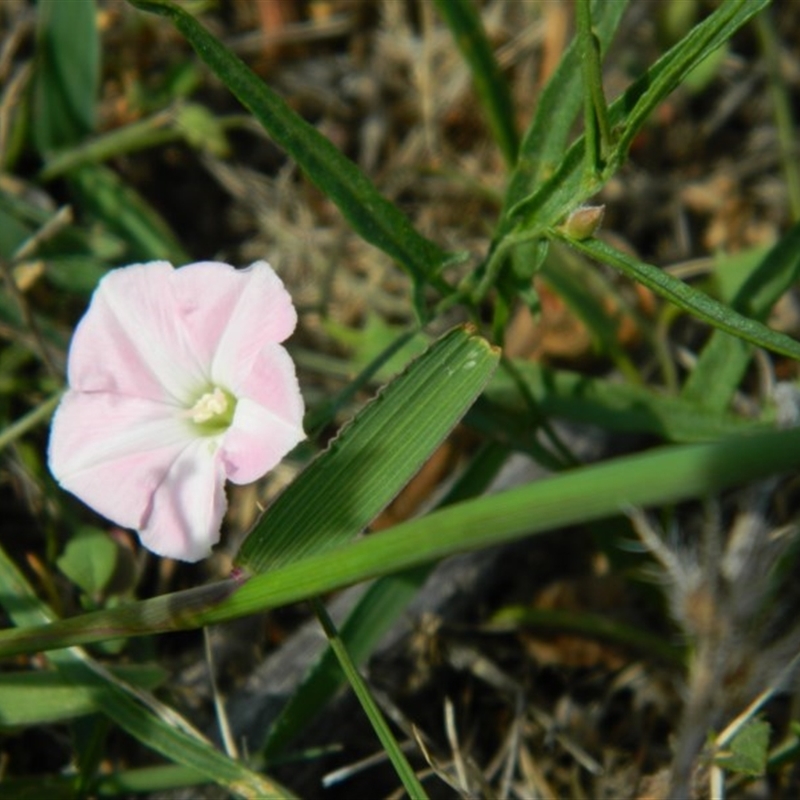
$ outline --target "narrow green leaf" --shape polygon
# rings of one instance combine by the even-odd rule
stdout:
[[[621,99],[625,113],[622,132],[617,143],[617,161],[623,160],[633,139],[646,122],[653,110],[696,68],[710,55],[721,46],[744,24],[769,4],[769,0],[728,0],[717,8],[714,13],[695,26],[650,69],[626,91]]]
[[[66,3],[61,0],[40,0],[37,4],[37,40],[31,127],[35,144],[41,155],[74,144],[93,129],[100,73],[100,52],[94,0],[76,0]]]
[[[240,549],[236,563],[256,574],[287,564],[313,553],[328,550],[358,535],[402,489],[468,409],[488,381],[500,356],[486,341],[464,328],[455,328],[436,342],[365,407],[324,452],[284,491],[261,518]]]
[[[785,335],[774,331],[756,320],[746,317],[652,265],[643,263],[597,239],[582,241],[563,239],[570,245],[584,254],[602,263],[610,265],[676,305],[683,310],[719,329],[754,344],[795,359],[800,359],[800,343]]]
[[[515,224],[514,211],[525,198],[535,195],[540,186],[547,183],[560,164],[562,172],[570,136],[583,101],[582,84],[582,60],[580,42],[574,38],[537,102],[535,116],[521,143],[515,168],[510,178],[499,223],[494,234],[489,258],[469,280],[477,286],[476,297],[482,297],[495,279],[502,296],[509,305],[530,289],[530,281],[541,265],[547,252],[547,242],[535,235],[509,249],[503,243]],[[592,5],[593,27],[601,53],[608,48],[627,5],[627,0],[599,0]],[[553,225],[582,201],[576,196],[581,187],[571,186],[572,195],[563,194],[563,204],[552,220]],[[583,166],[583,150],[570,149],[576,179],[581,178],[579,168]],[[512,270],[502,270],[507,259],[511,260]],[[530,298],[529,306],[533,309],[534,301]]]
[[[386,576],[374,582],[359,600],[340,628],[340,636],[352,659],[358,665],[368,658],[377,643],[416,594],[430,571],[428,566],[414,568],[396,576]],[[327,703],[344,682],[344,675],[332,649],[327,648],[313,665],[278,716],[269,732],[264,751],[267,761],[273,758],[321,712]]]
[[[580,373],[553,369],[527,361],[513,361],[516,369],[542,413],[548,416],[577,423],[590,424],[607,431],[623,433],[644,433],[658,436],[669,441],[686,443],[708,441],[766,426],[764,421],[743,420],[731,415],[708,410],[700,404],[658,393],[647,388],[622,382],[589,377]],[[497,371],[483,395],[468,413],[464,421],[483,432],[500,437],[513,445],[522,439],[515,433],[518,428],[530,427],[530,412],[514,381],[505,371]]]
[[[522,143],[516,168],[510,179],[503,214],[504,218],[508,215],[508,211],[539,186],[555,169],[561,160],[567,148],[569,137],[582,105],[581,83],[582,79],[580,46],[578,40],[573,40],[546,86],[537,102],[535,115]],[[610,3],[601,0],[592,6],[593,27],[602,51],[607,49],[627,6],[627,0],[616,0]]]
[[[479,15],[472,0],[434,0],[437,10],[447,24],[459,49],[470,67],[477,94],[487,116],[491,130],[507,164],[512,167],[516,160],[519,145],[512,99],[507,82],[500,71]]]
[[[600,173],[605,159],[611,148],[611,134],[607,104],[602,83],[601,57],[599,43],[593,30],[590,4],[590,0],[579,0],[576,4],[577,30],[577,37],[580,43],[583,80],[584,112],[584,134],[587,143],[586,152],[586,167],[588,173]]]
[[[469,500],[271,571],[242,581],[233,579],[132,604],[117,609],[94,612],[48,625],[0,631],[0,656],[51,649],[112,638],[194,628],[259,612],[459,553],[508,542],[571,525],[611,517],[634,506],[661,505],[709,495],[729,487],[800,467],[800,428],[741,436],[708,444],[667,447],[574,470],[499,494]]]
[[[277,144],[291,156],[310,178],[339,208],[354,228],[364,239],[387,253],[409,272],[419,289],[426,281],[447,288],[436,273],[452,259],[435,244],[417,233],[407,218],[391,203],[380,194],[370,180],[325,137],[299,116],[240,60],[184,9],[166,0],[128,0],[137,8],[167,17],[186,38],[203,60],[245,107],[250,110]]]
[[[740,339],[715,331],[703,350],[682,391],[682,396],[686,399],[700,403],[711,410],[723,410],[728,406],[735,391],[742,379],[752,356],[752,348]],[[760,321],[765,320],[776,301],[793,285],[800,279],[800,224],[796,224],[769,252],[744,282],[732,299],[731,307]]]

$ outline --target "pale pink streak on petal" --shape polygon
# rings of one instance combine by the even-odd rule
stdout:
[[[106,391],[153,399],[168,399],[183,406],[197,399],[197,393],[208,385],[211,361],[203,362],[184,326],[175,296],[176,272],[168,262],[152,262],[113,270],[102,279],[94,295],[89,309],[77,327],[70,347],[68,373],[70,388],[82,391]]]
[[[213,310],[224,321],[224,325],[215,324],[207,313],[204,328],[208,331],[219,330],[212,340],[208,333],[205,337],[212,349],[211,373],[215,381],[219,381],[218,376],[228,363],[236,362],[245,370],[249,370],[251,364],[263,346],[270,342],[281,342],[289,336],[297,324],[297,315],[289,295],[280,279],[265,261],[259,261],[244,270],[234,271],[237,291],[227,295],[227,306],[217,305]]]
[[[139,528],[147,512],[153,491],[159,486],[172,463],[196,436],[188,421],[179,417],[174,408],[150,400],[105,393],[84,393],[68,391],[62,399],[52,422],[48,456],[51,471],[60,484],[104,516],[124,527]]]
[[[257,261],[245,269],[240,269],[215,261],[202,261],[191,265],[191,269],[179,269],[175,274],[177,285],[176,296],[185,324],[203,357],[209,359],[222,350],[221,358],[225,358],[230,350],[245,348],[258,350],[264,342],[281,342],[289,336],[297,323],[297,315],[290,296],[279,277],[266,261]]]
[[[205,363],[214,364],[233,358],[253,357],[265,342],[279,342],[288,337],[295,328],[297,317],[289,295],[278,276],[266,262],[260,260],[246,269],[238,270],[226,264],[215,262],[201,262],[176,271],[176,296],[185,325]]]
[[[224,486],[224,473],[217,443],[214,438],[200,438],[188,445],[173,463],[154,493],[150,510],[144,525],[138,531],[143,545],[158,555],[194,562],[210,555],[212,545],[218,543],[222,521],[227,507]]]
[[[228,479],[237,484],[245,484],[256,480],[275,467],[289,451],[306,437],[300,424],[292,424],[274,415],[271,411],[251,400],[244,398],[238,401],[233,423],[224,435],[222,445],[222,456]]]
[[[232,359],[219,366],[215,377],[238,398],[247,398],[262,406],[278,418],[293,427],[302,428],[304,405],[296,375],[294,363],[285,348],[277,344],[266,344],[253,363],[246,359],[238,360]]]

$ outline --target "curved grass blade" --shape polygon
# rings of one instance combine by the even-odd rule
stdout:
[[[653,291],[687,312],[720,330],[756,345],[800,361],[800,343],[789,337],[772,330],[756,320],[746,317],[652,265],[643,263],[597,239],[580,241],[558,236],[575,249],[599,262],[610,265]]]
[[[491,130],[507,164],[512,167],[516,161],[519,143],[512,100],[507,82],[500,71],[479,15],[476,10],[472,0],[434,0],[437,10],[449,27],[456,44],[470,67],[477,94],[484,108]]]
[[[299,116],[240,60],[184,9],[166,0],[128,0],[137,8],[167,17],[191,44],[199,56],[261,124],[273,139],[303,170],[314,184],[336,204],[353,227],[364,239],[387,253],[406,269],[418,287],[428,282],[442,289],[448,289],[436,273],[453,259],[434,243],[419,234],[399,209],[382,196],[368,178],[325,137]]]
[[[439,339],[379,393],[378,397],[365,407],[331,444],[271,505],[242,545],[236,563],[252,573],[263,572],[337,546],[361,533],[416,473],[481,392],[498,363],[499,355],[488,343],[465,328],[456,328]]]
[[[459,553],[501,544],[571,525],[612,517],[632,507],[661,505],[709,495],[729,487],[800,467],[800,428],[743,435],[714,443],[663,448],[578,469],[500,494],[469,500],[328,551],[319,553],[243,582],[232,580],[135,603],[113,610],[94,612],[48,625],[0,632],[0,656],[51,649],[112,638],[194,628],[266,610]]]
[[[179,727],[179,719],[165,720],[171,711],[153,698],[148,699],[149,709],[142,701],[146,697],[115,677],[78,647],[51,652],[47,658],[56,667],[64,681],[82,687],[90,693],[92,701],[101,711],[143,744],[172,760],[196,771],[243,798],[292,797],[286,789],[231,759],[199,736]],[[17,626],[25,627],[46,623],[54,617],[52,611],[41,602],[22,574],[0,547],[0,603]],[[153,712],[157,706],[160,714]]]

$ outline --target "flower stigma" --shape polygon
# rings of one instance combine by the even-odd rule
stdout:
[[[236,407],[236,400],[234,396],[217,386],[205,393],[198,399],[188,413],[191,420],[200,430],[204,435],[215,435],[225,430],[231,425]]]

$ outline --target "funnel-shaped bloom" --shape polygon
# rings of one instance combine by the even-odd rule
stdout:
[[[49,449],[49,468],[62,486],[116,524],[137,530],[143,544],[157,554],[188,561],[203,559],[218,540],[226,504],[224,480],[242,484],[254,481],[274,467],[304,436],[302,428],[303,404],[292,360],[280,343],[293,332],[297,318],[291,299],[277,275],[265,261],[241,270],[216,262],[195,263],[178,269],[159,261],[116,269],[102,279],[85,315],[75,330],[68,357],[68,388],[53,418]]]

